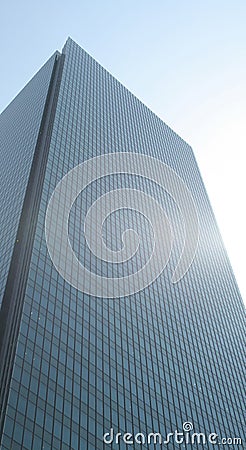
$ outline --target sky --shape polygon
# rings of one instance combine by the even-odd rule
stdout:
[[[0,110],[1,112],[55,50],[61,50],[69,35],[192,146],[201,171],[242,296],[246,302],[245,255],[246,247],[245,180],[246,142],[246,1],[208,0],[152,0],[130,0],[91,0],[59,0],[37,2],[24,0],[1,3],[0,11],[0,41],[1,59],[0,82]]]

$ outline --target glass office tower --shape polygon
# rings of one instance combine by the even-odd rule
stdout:
[[[1,336],[1,450],[38,450],[45,449],[80,450],[142,448],[220,448],[223,437],[223,448],[245,448],[244,307],[191,147],[184,141],[72,40],[68,39],[61,54],[56,52],[0,116],[1,256],[0,264]],[[59,205],[48,206],[61,180],[75,168],[72,184],[77,192],[71,203],[66,228],[74,259],[67,254],[70,246],[64,247],[62,209],[72,194],[68,183],[60,196]],[[98,214],[102,222],[98,230],[96,214],[88,223],[88,211],[92,213],[99,198],[102,202]],[[186,246],[187,257],[179,277],[173,278]],[[147,266],[157,254],[164,270],[158,270],[159,261]],[[160,249],[167,248],[168,259],[164,262]],[[124,254],[129,237],[131,254]],[[81,265],[88,275],[86,282],[81,275]],[[163,184],[157,181],[160,173],[165,175]],[[193,242],[200,233],[196,250]],[[83,171],[81,177],[76,171],[78,167]],[[52,242],[58,245],[53,253]],[[148,211],[155,215],[150,221]],[[148,207],[151,198],[155,206]],[[168,177],[175,181],[173,188]],[[165,176],[169,187],[165,189]]]

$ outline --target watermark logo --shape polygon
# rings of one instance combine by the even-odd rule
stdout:
[[[163,207],[152,197],[141,190],[131,189],[115,189],[104,194],[96,200],[88,210],[84,224],[84,233],[87,244],[93,254],[98,258],[109,263],[120,263],[130,260],[138,252],[139,238],[135,230],[127,228],[122,235],[123,246],[120,250],[114,251],[107,247],[102,236],[102,228],[105,221],[113,212],[122,209],[133,209],[146,217],[152,227],[154,239],[152,252],[148,260],[141,269],[134,273],[121,277],[103,277],[87,269],[77,257],[71,245],[68,230],[69,217],[71,209],[78,195],[91,183],[104,177],[117,174],[138,175],[154,182],[168,193],[176,203],[183,218],[185,230],[185,237],[180,258],[172,277],[172,282],[177,283],[187,272],[194,258],[198,242],[198,219],[195,204],[189,189],[179,175],[167,165],[157,159],[141,154],[123,152],[106,154],[87,160],[70,170],[57,185],[50,199],[46,213],[45,228],[47,246],[52,261],[60,275],[71,285],[80,291],[96,297],[113,298],[129,296],[144,289],[156,280],[163,271],[167,264],[171,255],[173,240],[172,228]],[[90,232],[93,224],[93,239]]]
[[[189,432],[189,431],[193,430],[193,424],[190,422],[184,422],[183,425],[183,429],[185,432]]]
[[[158,432],[152,432],[146,433],[138,432],[134,434],[129,432],[121,433],[122,432],[117,432],[112,428],[103,435],[103,442],[108,445],[115,444],[120,445],[121,443],[136,446],[136,444],[143,445],[147,444],[150,445],[166,446],[171,443],[178,444],[205,445],[203,446],[214,445],[238,445],[242,446],[242,439],[238,437],[227,437],[219,438],[218,434],[213,432],[211,433],[200,433],[193,431],[194,427],[192,422],[184,422],[182,430],[177,430],[165,434]]]

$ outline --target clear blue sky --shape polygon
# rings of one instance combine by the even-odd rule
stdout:
[[[68,35],[74,39],[186,140],[192,145],[203,175],[242,294],[246,298],[245,267],[245,237],[246,221],[244,211],[245,207],[246,93],[246,2],[242,0],[229,1],[225,0],[190,0],[117,1],[109,0],[100,1],[46,0],[38,2],[24,0],[20,2],[2,2],[0,11],[1,59],[0,84],[0,111],[4,108],[53,52],[57,49],[61,49]]]

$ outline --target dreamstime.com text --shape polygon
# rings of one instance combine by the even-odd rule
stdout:
[[[112,428],[103,435],[103,442],[109,445],[122,443],[135,446],[137,444],[141,445],[146,444],[153,445],[167,445],[171,443],[182,444],[195,444],[206,445],[210,444],[217,445],[234,445],[242,446],[242,439],[239,437],[219,437],[218,433],[212,432],[208,434],[193,431],[193,424],[190,422],[184,422],[182,431],[176,430],[165,435],[158,432],[151,432],[147,434],[145,433],[139,432],[135,434],[128,432],[123,433],[117,432]]]

